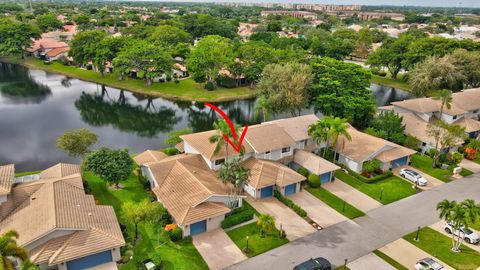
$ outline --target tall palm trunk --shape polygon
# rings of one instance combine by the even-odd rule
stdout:
[[[439,142],[439,140],[436,140],[435,146],[435,150],[436,150],[434,155],[432,163],[432,167],[435,167],[436,163],[437,160],[439,156],[439,152],[440,152],[438,148]],[[440,110],[440,121],[442,121],[443,112],[444,108],[445,102],[442,102],[442,104]]]

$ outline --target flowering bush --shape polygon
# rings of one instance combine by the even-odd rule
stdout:
[[[164,230],[168,232],[175,229],[176,227],[177,229],[177,225],[175,224],[167,224],[164,229]]]
[[[465,150],[465,155],[467,159],[472,160],[476,159],[478,152],[477,150],[469,147],[468,146]]]

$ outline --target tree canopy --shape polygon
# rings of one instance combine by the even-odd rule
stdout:
[[[89,31],[84,31],[77,33],[74,37],[71,42],[71,48],[68,54],[73,57],[74,61],[78,64],[83,65],[87,64],[89,61],[93,61],[96,55],[96,51],[101,41],[107,37],[106,31],[101,30],[93,30]]]
[[[98,136],[87,129],[83,128],[84,129],[79,129],[68,131],[58,137],[56,143],[58,148],[64,151],[71,156],[83,156],[90,152],[90,147],[98,141]]]
[[[118,183],[122,180],[126,179],[132,172],[134,163],[127,150],[115,150],[103,147],[87,155],[84,160],[84,166],[85,170],[93,172],[96,175],[106,181],[114,184],[118,189]]]
[[[32,39],[40,38],[40,32],[35,28],[29,24],[25,23],[21,23],[12,21],[5,18],[0,20],[0,56],[13,55],[23,55],[26,48],[29,48],[32,44]]]

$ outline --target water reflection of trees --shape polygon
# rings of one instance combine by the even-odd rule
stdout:
[[[172,130],[174,125],[181,120],[181,117],[177,117],[174,110],[163,106],[156,108],[152,102],[147,102],[147,106],[135,105],[129,104],[123,90],[116,99],[109,98],[106,90],[103,86],[101,94],[91,94],[83,92],[79,98],[75,102],[75,106],[80,112],[83,121],[93,126],[103,126],[110,125],[122,131],[131,132],[144,137],[153,137],[161,132],[167,132]]]
[[[4,97],[15,103],[40,103],[45,100],[48,96],[52,94],[51,90],[49,87],[34,80],[27,69],[19,66],[7,64],[0,64],[0,94]]]

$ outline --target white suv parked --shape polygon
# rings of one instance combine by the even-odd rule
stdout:
[[[426,186],[427,184],[427,180],[418,173],[417,172],[410,169],[404,168],[402,169],[401,169],[399,174],[404,178],[420,186]]]
[[[468,243],[473,244],[477,244],[480,242],[480,238],[478,234],[475,232],[469,229],[462,226],[457,230],[454,230],[454,224],[450,223],[448,223],[444,225],[444,229],[448,234],[452,234],[453,233],[457,236],[461,237]]]
[[[431,258],[426,258],[419,260],[415,265],[415,269],[418,270],[443,270],[444,268],[443,266]]]

